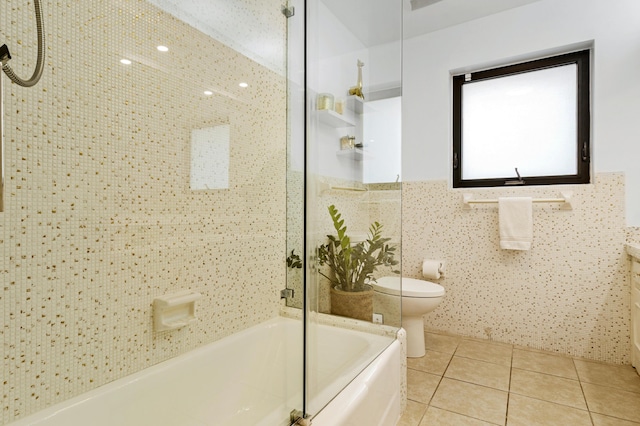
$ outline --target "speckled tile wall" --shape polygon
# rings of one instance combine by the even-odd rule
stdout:
[[[420,278],[420,266],[424,258],[443,259],[447,261],[447,275],[438,282],[445,287],[447,294],[439,308],[425,317],[426,328],[505,342],[613,363],[629,363],[630,319],[628,266],[624,245],[627,233],[624,212],[625,189],[623,174],[597,174],[595,184],[569,187],[552,187],[451,190],[446,181],[416,182],[403,182],[403,275]],[[539,198],[557,198],[561,189],[574,191],[574,209],[570,211],[559,210],[559,204],[534,204],[533,249],[523,252],[501,250],[499,246],[497,205],[476,205],[470,210],[463,210],[462,193],[469,192],[479,199],[503,196],[527,195]]]
[[[640,227],[631,227],[627,228],[627,242],[631,242],[640,244]]]
[[[44,0],[43,7],[47,40],[46,65],[42,82],[29,90],[4,82],[7,184],[6,211],[0,215],[1,282],[0,305],[2,352],[2,413],[0,424],[8,422],[277,315],[281,304],[278,293],[285,281],[284,267],[286,212],[286,79],[141,0],[56,2]],[[191,130],[229,123],[231,136],[229,190],[189,191],[190,138]],[[0,1],[0,39],[12,48],[12,65],[20,75],[30,75],[35,58],[35,33],[31,1]],[[188,288],[204,294],[197,309],[200,320],[187,328],[161,333],[152,332],[152,301],[155,296]],[[279,14],[271,28],[284,39],[286,20]],[[169,53],[156,51],[157,44],[168,45]],[[120,58],[130,58],[132,65],[121,65]],[[250,83],[246,90],[237,86],[241,80]]]

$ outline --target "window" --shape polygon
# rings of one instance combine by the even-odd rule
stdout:
[[[508,185],[589,184],[590,172],[589,50],[562,55],[453,77],[453,187],[490,187]]]

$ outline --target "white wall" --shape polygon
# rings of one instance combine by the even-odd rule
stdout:
[[[307,76],[308,106],[312,112],[308,130],[307,155],[308,172],[353,181],[362,181],[362,164],[347,158],[339,158],[335,155],[340,146],[340,138],[347,135],[359,134],[357,142],[361,142],[361,130],[355,127],[332,128],[319,122],[313,112],[315,108],[315,98],[317,93],[332,93],[336,99],[347,97],[349,88],[355,85],[357,80],[357,59],[362,60],[365,64],[363,71],[363,82],[368,82],[368,71],[371,66],[366,48],[321,1],[307,2],[307,17],[308,33],[319,35],[307,39]]]
[[[365,93],[380,90],[399,87],[401,78],[401,62],[402,54],[400,42],[389,43],[369,48],[353,34],[347,26],[325,6],[322,0],[307,2],[307,23],[310,34],[318,34],[318,37],[310,37],[307,42],[307,54],[308,66],[307,81],[309,92],[308,107],[313,110],[316,93],[332,93],[336,100],[347,97],[349,88],[356,85],[357,77],[357,60],[363,61],[363,87]],[[338,158],[335,153],[339,148],[340,137],[355,134],[357,143],[363,142],[361,122],[367,118],[359,119],[360,126],[334,129],[316,122],[312,118],[309,131],[308,158],[309,171],[320,175],[355,181],[363,181],[363,162],[345,158]]]
[[[451,125],[451,100],[450,77],[451,71],[497,64],[519,57],[530,57],[538,52],[547,52],[564,46],[593,42],[594,49],[592,75],[592,166],[594,172],[624,172],[626,176],[626,213],[628,226],[640,226],[640,123],[640,80],[635,76],[640,70],[640,0],[543,0],[535,3],[404,41],[403,74],[403,181],[414,181],[450,179]]]

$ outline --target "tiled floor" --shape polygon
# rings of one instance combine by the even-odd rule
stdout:
[[[525,425],[598,426],[640,426],[640,377],[632,367],[611,365],[560,356],[541,351],[526,349],[504,344],[440,334],[425,333],[427,353],[423,358],[408,358],[408,407],[397,426]]]

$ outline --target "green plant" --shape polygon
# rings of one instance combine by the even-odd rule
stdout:
[[[291,254],[287,257],[286,261],[289,268],[296,269],[301,269],[302,267],[302,263],[301,259],[299,255],[294,253],[294,248],[291,252]]]
[[[319,246],[317,251],[319,266],[327,265],[333,274],[325,275],[322,271],[318,272],[330,281],[333,287],[343,291],[352,292],[364,291],[368,283],[375,280],[373,274],[379,266],[394,266],[399,263],[394,257],[396,248],[386,244],[391,239],[381,237],[382,224],[375,222],[370,225],[369,232],[366,240],[355,244],[351,244],[351,238],[346,234],[347,228],[336,207],[332,204],[328,209],[338,236],[327,234],[328,242]]]

